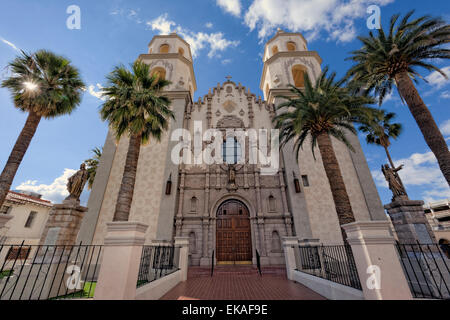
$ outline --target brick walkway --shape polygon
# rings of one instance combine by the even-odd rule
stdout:
[[[258,276],[256,268],[249,266],[220,266],[215,269],[214,277],[210,277],[210,269],[199,267],[190,267],[189,270],[188,280],[179,284],[160,299],[163,300],[181,300],[188,299],[211,300],[322,300],[326,299],[303,285],[287,280],[284,267],[263,267],[263,277]]]

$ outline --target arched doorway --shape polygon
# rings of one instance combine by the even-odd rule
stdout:
[[[216,231],[216,250],[217,262],[222,264],[233,263],[251,263],[252,257],[251,230],[249,214],[248,208],[241,202],[237,200],[228,200],[221,204],[217,210]]]

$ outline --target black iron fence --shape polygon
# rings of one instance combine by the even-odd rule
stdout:
[[[4,244],[0,245],[0,300],[35,300],[58,299],[93,298],[97,281],[102,246],[90,245],[57,246],[51,245],[25,245],[23,241],[20,245]]]
[[[396,245],[401,263],[412,293],[414,298],[437,299],[450,299],[450,273],[449,269],[450,265],[448,245],[428,244],[398,244]]]
[[[139,271],[138,278],[137,287],[139,287],[163,277],[178,270],[178,268],[174,262],[175,252],[175,246],[143,246]]]
[[[347,245],[336,245],[326,246],[322,245],[320,246],[299,246],[298,255],[297,270],[334,282],[360,290],[362,289],[351,247]]]

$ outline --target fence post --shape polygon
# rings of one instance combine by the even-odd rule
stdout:
[[[296,261],[294,247],[298,247],[298,238],[296,237],[282,237],[285,260],[286,264],[286,270],[288,279],[291,280],[293,279],[293,272],[296,268]]]
[[[175,237],[175,247],[179,247],[179,260],[178,265],[182,275],[181,281],[187,281],[188,265],[189,243],[189,238],[187,237]]]
[[[348,236],[347,241],[351,246],[362,288],[364,296],[366,300],[408,300],[412,299],[412,295],[400,262],[395,245],[395,240],[390,233],[390,225],[388,221],[359,221],[342,226]]]
[[[136,222],[109,222],[107,225],[107,233],[104,242],[103,258],[100,267],[98,282],[96,287],[94,299],[103,300],[130,300],[135,299],[140,260],[145,239],[145,233],[148,227],[147,225]]]

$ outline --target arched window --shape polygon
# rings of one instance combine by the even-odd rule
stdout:
[[[296,65],[292,67],[292,74],[294,82],[295,87],[304,87],[304,76],[306,73],[306,69],[304,66],[300,65]]]
[[[197,212],[197,204],[198,200],[195,196],[191,198],[191,207],[190,211],[193,212]]]
[[[180,47],[178,50],[178,52],[180,55],[184,55],[184,49]]]
[[[276,210],[276,201],[274,196],[272,195],[270,195],[268,200],[269,204],[269,211],[271,212],[275,212]]]
[[[229,164],[237,164],[240,159],[241,159],[242,153],[241,146],[235,137],[228,137],[223,143],[222,151],[223,153],[223,162]]]
[[[164,68],[160,67],[154,67],[156,68],[152,69],[151,74],[152,76],[156,74],[157,75],[159,79],[164,79],[162,80],[166,79],[166,70]]]
[[[159,52],[162,53],[168,53],[169,51],[169,46],[168,44],[164,44],[160,46]]]
[[[196,251],[196,236],[195,232],[190,232],[189,235],[189,252],[191,253],[195,253]]]
[[[281,250],[281,243],[279,234],[277,231],[273,231],[272,233],[271,250],[273,252],[280,252]]]
[[[265,90],[266,98],[267,100],[269,96],[269,89],[270,91],[269,86],[269,85],[267,82]]]
[[[279,52],[278,46],[273,46],[272,49],[272,54],[274,55]]]
[[[290,51],[296,51],[296,44],[293,42],[288,42],[287,45],[287,50]]]

